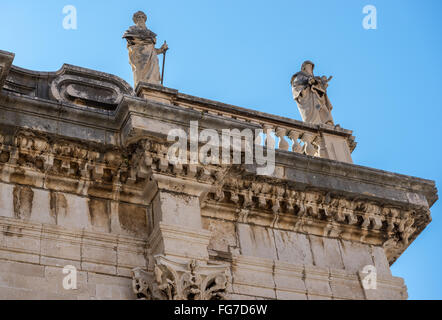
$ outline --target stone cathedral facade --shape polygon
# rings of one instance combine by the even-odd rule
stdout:
[[[352,163],[351,154],[356,145],[352,132],[332,124],[312,124],[191,96],[155,83],[139,82],[134,89],[117,76],[66,64],[57,72],[42,72],[26,70],[13,65],[14,54],[0,50],[0,299],[407,299],[407,289],[403,279],[393,276],[389,268],[431,221],[430,208],[437,199],[437,190],[433,181],[362,167]],[[271,174],[260,175],[256,164],[173,163],[168,155],[172,142],[167,139],[172,129],[189,133],[191,122],[198,122],[198,130],[246,129],[263,131],[261,147],[275,145],[274,170]],[[66,287],[66,279],[73,271],[76,275]]]

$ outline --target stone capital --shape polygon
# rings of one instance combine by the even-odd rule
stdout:
[[[225,296],[230,280],[229,266],[225,264],[211,264],[191,259],[171,259],[161,255],[153,256],[154,264],[153,270],[147,271],[140,268],[133,269],[133,288],[134,292],[139,299],[148,300],[224,300]]]

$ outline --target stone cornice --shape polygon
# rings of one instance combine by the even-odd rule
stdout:
[[[435,185],[433,181],[396,174],[374,169],[291,153],[281,151],[277,153],[276,162],[277,167],[283,167],[284,171],[266,179],[278,180],[282,179],[288,183],[293,182],[299,186],[331,189],[337,192],[352,194],[364,194],[371,197],[381,199],[386,196],[392,201],[399,203],[409,203],[413,205],[426,205],[431,206],[437,198]],[[26,130],[15,132],[12,126],[8,133],[1,134],[1,144],[6,162],[17,161],[21,155],[35,156],[46,162],[41,169],[51,166],[54,156],[61,161],[66,161],[66,165],[61,164],[63,168],[68,168],[72,161],[87,164],[87,160],[91,160],[98,171],[102,171],[94,160],[101,158],[103,162],[102,167],[110,167],[106,162],[107,157],[117,157],[111,162],[115,167],[110,169],[116,170],[123,164],[129,169],[129,164],[123,162],[125,156],[133,153],[133,147],[126,149],[91,142],[87,144],[77,143],[62,138]],[[166,171],[170,169],[170,173],[174,175],[188,169],[176,167],[170,167],[166,157],[167,145],[160,142],[154,142],[149,152],[160,161],[158,168],[163,171],[160,159],[162,157]],[[255,176],[253,167],[245,166],[242,175]],[[88,154],[95,157],[94,159],[84,158]],[[386,188],[395,193],[385,194]],[[334,177],[328,180],[323,177]],[[361,188],[361,183],[367,184]],[[69,152],[63,156],[63,152]],[[68,145],[72,148],[63,147]],[[13,160],[15,154],[17,159]]]
[[[53,173],[77,179],[83,178],[101,181],[103,174],[107,183],[116,183],[115,177],[118,171],[120,184],[136,185],[137,178],[145,179],[147,175],[141,172],[149,170],[153,163],[155,169],[162,173],[186,179],[195,179],[211,184],[220,180],[217,175],[227,171],[228,167],[214,166],[170,165],[166,157],[168,145],[160,141],[153,141],[148,145],[132,145],[127,148],[121,148],[90,142],[86,144],[72,141],[60,137],[27,130],[15,131],[14,127],[3,127],[0,139],[3,166],[8,165],[27,167],[43,173],[49,169]],[[354,197],[363,196],[381,202],[386,198],[390,204],[402,205],[407,204],[415,206],[431,206],[437,198],[437,192],[434,181],[421,179],[339,162],[280,151],[276,155],[277,174],[265,179],[288,185],[295,184],[298,190],[309,187]],[[241,176],[255,177],[254,167],[244,166]],[[140,151],[133,153],[141,146]],[[112,177],[108,176],[110,170]]]
[[[425,201],[427,201],[430,208],[438,198],[435,181],[401,174],[394,173],[368,167],[325,159],[281,151],[277,152],[276,165],[285,167],[284,178],[288,180],[292,180],[299,185],[320,186],[321,182],[324,186],[345,192],[365,193],[369,196],[382,198],[385,194],[385,188],[392,190],[401,190],[403,194],[389,194],[387,196],[398,202],[426,205]],[[327,181],[318,177],[314,179],[308,179],[299,175],[299,172],[317,173],[325,177],[333,177],[333,180]],[[349,182],[354,181],[352,185],[353,189],[346,189],[335,179],[342,179]],[[379,189],[366,190],[362,183],[380,187]],[[254,175],[254,167],[246,167],[247,171]],[[413,198],[418,194],[422,195],[426,198]]]

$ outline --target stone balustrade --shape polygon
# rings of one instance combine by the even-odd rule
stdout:
[[[339,126],[321,125],[314,125],[295,120],[222,103],[179,93],[178,91],[160,86],[145,83],[141,83],[137,86],[136,94],[144,99],[153,100],[161,103],[170,104],[197,111],[212,116],[219,116],[240,121],[244,123],[248,123],[263,130],[262,139],[258,138],[255,142],[268,146],[275,146],[275,149],[290,152],[294,152],[311,156],[352,163],[351,152],[356,148],[356,143],[352,131],[344,129]]]

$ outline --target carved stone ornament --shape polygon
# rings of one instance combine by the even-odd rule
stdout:
[[[334,125],[333,119],[331,114],[332,106],[328,97],[327,92],[328,83],[332,77],[327,78],[326,76],[318,77],[313,74],[314,65],[311,61],[306,61],[302,64],[301,71],[292,76],[291,82],[293,97],[297,104],[303,120],[305,122],[313,124],[321,124]]]
[[[134,14],[133,19],[135,25],[130,27],[124,34],[123,38],[127,40],[127,46],[129,53],[129,61],[133,71],[134,77],[134,86],[136,87],[139,82],[145,82],[159,85],[161,82],[161,77],[159,69],[159,63],[157,55],[165,53],[168,49],[166,42],[159,48],[155,48],[156,40],[157,35],[146,27],[147,16],[144,12],[139,11]]]
[[[124,94],[132,94],[132,88],[123,80],[115,76],[107,74],[80,68],[69,65],[64,65],[50,85],[50,93],[51,97],[60,102],[70,103],[82,106],[87,106],[107,110],[115,110],[122,99]]]
[[[186,263],[171,260],[161,255],[154,257],[155,263],[154,270],[149,272],[137,267],[132,271],[133,279],[133,289],[138,299],[145,300],[224,300],[227,287],[229,282],[228,265],[218,264],[202,264],[195,260],[191,260]]]

